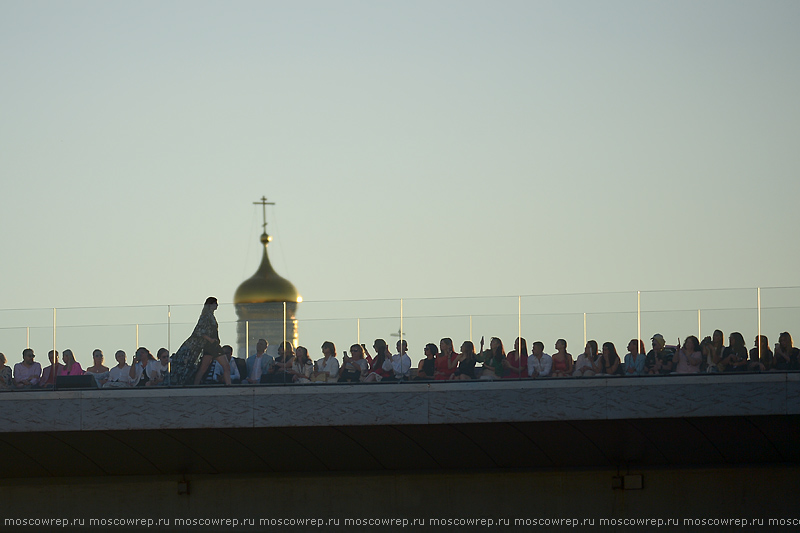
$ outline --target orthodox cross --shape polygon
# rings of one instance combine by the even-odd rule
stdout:
[[[266,205],[275,205],[275,202],[267,202],[267,198],[264,196],[262,196],[259,202],[253,202],[254,205],[262,205],[263,224],[262,225],[263,229],[263,233],[266,234],[266,228],[267,224],[266,219]]]

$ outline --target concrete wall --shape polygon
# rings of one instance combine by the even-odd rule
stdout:
[[[180,477],[65,478],[54,480],[31,479],[0,482],[0,500],[5,518],[60,517],[83,520],[88,527],[90,518],[146,518],[171,520],[170,531],[232,531],[231,526],[175,527],[175,518],[192,519],[222,518],[240,520],[238,530],[285,530],[244,526],[245,520],[304,518],[339,519],[339,527],[292,527],[286,531],[380,531],[388,529],[379,527],[347,528],[343,519],[403,518],[425,520],[425,527],[407,528],[411,531],[456,531],[455,527],[432,527],[430,518],[447,519],[484,518],[498,520],[561,518],[595,520],[592,531],[638,531],[658,529],[643,527],[600,527],[600,519],[644,518],[681,520],[680,525],[659,531],[696,531],[703,528],[684,526],[682,519],[737,518],[755,519],[800,518],[798,495],[800,467],[772,466],[747,468],[680,469],[656,469],[631,472],[642,476],[642,490],[612,490],[613,479],[618,473],[612,470],[556,471],[522,471],[378,474],[360,473],[331,475],[321,474],[266,476],[200,476],[188,478],[189,494],[178,494]],[[713,527],[713,531],[742,531],[743,527]],[[510,529],[518,531],[536,529],[528,526]],[[26,529],[2,527],[4,532]],[[785,527],[779,530],[789,531],[797,528]]]
[[[739,416],[800,415],[800,373],[764,373],[766,374],[672,376],[660,377],[561,379],[458,383],[338,384],[287,386],[256,386],[76,391],[9,392],[0,394],[0,426],[3,432],[267,427],[477,423]],[[159,406],[155,412],[147,406]]]

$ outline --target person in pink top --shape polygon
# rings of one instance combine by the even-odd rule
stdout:
[[[514,350],[506,354],[506,358],[503,364],[505,370],[504,379],[516,379],[528,377],[527,370],[528,357],[527,342],[524,338],[517,338],[514,342]]]
[[[14,365],[14,384],[16,388],[21,389],[35,387],[41,377],[42,370],[40,364],[34,361],[35,355],[33,349],[27,348],[22,351],[23,361]]]
[[[63,365],[59,363],[59,356],[58,352],[54,350],[50,350],[48,353],[48,357],[50,361],[50,365],[42,369],[42,373],[39,381],[38,386],[42,388],[52,388],[54,385],[55,378],[63,368]],[[52,371],[55,366],[56,372]]]
[[[59,369],[58,374],[60,376],[79,376],[84,374],[83,370],[80,364],[75,359],[73,353],[69,348],[63,351],[63,358],[64,362],[63,366]]]

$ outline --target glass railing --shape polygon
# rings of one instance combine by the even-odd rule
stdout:
[[[621,357],[630,339],[643,338],[649,350],[651,336],[660,332],[671,345],[691,334],[701,339],[719,328],[727,336],[735,330],[743,334],[750,348],[759,330],[773,345],[782,331],[800,332],[800,287],[770,287],[762,288],[531,295],[492,297],[422,298],[322,301],[305,300],[297,306],[297,344],[307,347],[313,360],[321,357],[320,346],[326,340],[335,342],[339,355],[353,343],[363,343],[370,347],[375,338],[384,338],[392,349],[400,335],[407,341],[414,366],[423,356],[423,345],[450,336],[457,350],[463,340],[473,340],[477,350],[481,338],[500,337],[509,352],[520,333],[530,345],[537,340],[544,342],[546,351],[551,354],[556,339],[567,339],[569,353],[580,354],[587,339],[614,342]],[[171,305],[29,309],[0,309],[0,352],[5,353],[9,367],[20,361],[23,348],[32,347],[43,367],[47,365],[47,352],[54,347],[60,352],[69,347],[84,368],[93,365],[91,352],[98,348],[104,352],[106,366],[114,366],[114,353],[122,348],[130,361],[137,346],[146,346],[154,355],[161,346],[173,353],[192,332],[202,306],[194,304]],[[222,344],[233,345],[237,358],[254,352],[253,342],[237,340],[237,316],[233,304],[222,303],[216,313]],[[273,338],[271,352],[278,346]]]

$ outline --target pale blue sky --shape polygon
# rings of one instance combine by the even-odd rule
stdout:
[[[0,2],[0,175],[2,179],[2,308],[200,303],[210,293],[229,303],[237,285],[257,268],[260,209],[251,204],[263,194],[278,204],[269,211],[273,264],[309,301],[366,298],[477,296],[798,284],[797,192],[800,187],[800,5],[796,2],[291,2]]]

